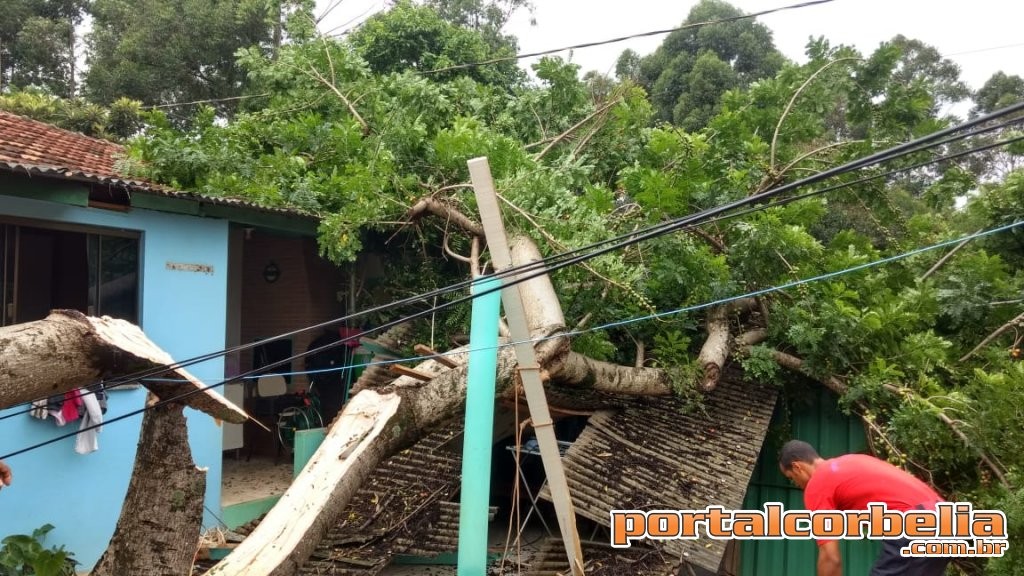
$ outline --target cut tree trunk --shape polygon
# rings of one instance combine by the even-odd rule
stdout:
[[[93,571],[92,576],[182,576],[190,573],[197,548],[202,519],[206,477],[205,471],[199,470],[192,459],[182,404],[172,403],[145,411],[133,474],[113,538]]]
[[[170,356],[147,338],[140,328],[123,320],[90,317],[73,310],[55,310],[42,320],[0,328],[0,409],[88,386],[99,381],[175,363]],[[187,393],[191,393],[182,403],[219,419],[234,423],[244,422],[248,415],[213,390],[204,390],[205,386],[185,370],[180,368],[159,373],[153,377],[174,377],[182,382],[156,382],[145,380],[141,383],[163,400]]]

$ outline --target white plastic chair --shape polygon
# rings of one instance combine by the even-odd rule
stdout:
[[[283,376],[279,375],[268,375],[258,378],[257,383],[257,396],[265,398],[283,395],[287,393],[287,383]]]

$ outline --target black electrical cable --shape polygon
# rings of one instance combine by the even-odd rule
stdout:
[[[684,30],[705,27],[711,25],[728,23],[784,11],[804,8],[829,3],[835,0],[814,0],[806,2],[784,6],[752,13],[720,19],[692,23],[673,28],[649,31],[605,40],[588,42],[559,48],[545,50],[529,53],[523,53],[481,61],[459,64],[423,72],[424,75],[432,74],[482,66],[509,61],[513,61],[571,50],[593,47],[622,42],[627,40],[671,33]]]
[[[512,267],[491,276],[500,278],[541,268],[541,273],[519,279],[516,283],[610,252],[621,247],[676,230],[699,219],[712,216],[768,198],[870,165],[894,159],[1021,122],[1021,117],[999,124],[984,126],[978,130],[961,134],[956,133],[1024,109],[1023,102],[966,122],[845,164],[809,177],[733,202],[643,229],[598,242],[518,267]],[[117,378],[109,382],[99,382],[110,388],[144,379],[171,370],[188,366],[227,354],[249,349],[267,342],[289,337],[311,330],[322,329],[364,315],[399,307],[444,295],[471,285],[475,280],[467,280],[422,295],[418,295],[331,320],[278,335],[267,339],[206,354],[182,361],[160,366]],[[462,298],[425,312],[433,312],[471,300],[472,296]],[[371,333],[363,332],[355,336],[330,344],[327,348],[336,346]],[[573,257],[571,255],[604,246],[597,250]],[[549,269],[547,265],[553,262],[559,265]],[[256,372],[262,372],[270,367],[264,366]],[[560,260],[569,257],[563,265]],[[382,325],[373,331],[386,328]],[[321,350],[317,350],[305,353],[312,354]]]
[[[929,165],[939,163],[1024,140],[1023,135],[972,149],[959,152],[906,167],[817,190],[798,196],[783,199],[770,204],[752,206],[746,210],[713,218],[707,222],[693,223],[690,227],[724,220],[808,198],[838,189],[910,171]],[[195,389],[175,397],[159,401],[153,405],[107,420],[107,424],[135,416],[153,408],[182,400],[192,395],[290,362],[294,360],[341,344],[371,332],[367,331],[358,335],[347,337],[338,342],[334,342],[251,371],[239,376],[206,387]],[[424,310],[409,316],[389,322],[373,331],[389,327],[418,318],[455,304],[470,300],[476,296],[472,295],[454,302]],[[0,459],[10,458],[73,436],[82,431],[100,427],[102,424],[51,439],[6,455]],[[533,278],[515,279],[510,285]]]

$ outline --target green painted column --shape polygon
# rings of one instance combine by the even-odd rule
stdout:
[[[489,497],[497,361],[500,306],[500,279],[484,278],[474,282],[472,289],[473,294],[471,324],[462,473],[462,484],[459,529],[458,576],[482,576],[486,575]],[[489,290],[495,290],[482,296],[478,295]]]

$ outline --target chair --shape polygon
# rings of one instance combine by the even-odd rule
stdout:
[[[258,378],[256,382],[255,393],[252,399],[254,417],[275,427],[279,417],[279,413],[283,410],[282,401],[288,393],[287,382],[283,376],[277,375],[266,375]],[[281,447],[278,443],[276,457],[280,457]],[[251,446],[247,456],[248,461],[251,457],[253,446]]]
[[[529,483],[522,466],[518,466],[519,478],[523,485],[530,503],[530,508],[522,522],[517,536],[517,540],[527,525],[534,511],[550,537],[554,535],[537,506],[541,493],[548,482],[546,475],[536,493],[530,490]],[[506,446],[506,450],[514,454],[518,451],[519,455],[541,457],[541,452],[536,437],[531,437],[528,441],[518,448],[515,444]],[[568,441],[556,440],[560,456],[564,458],[566,453],[573,443]]]
[[[258,398],[268,398],[281,396],[287,393],[287,383],[284,377],[280,375],[269,375],[258,378],[256,392]]]

